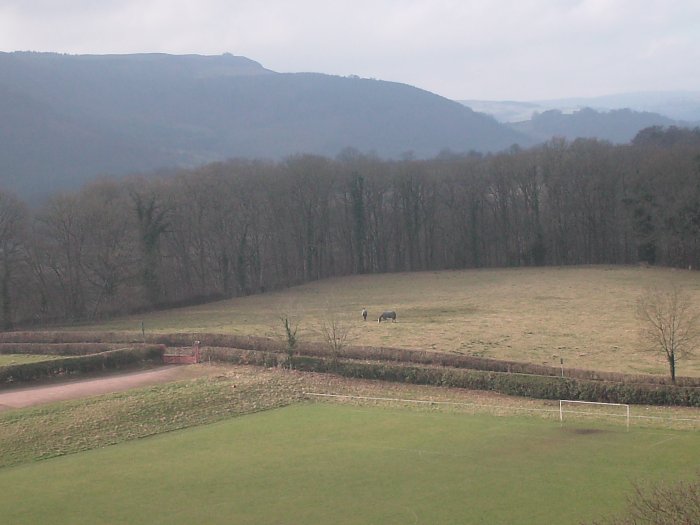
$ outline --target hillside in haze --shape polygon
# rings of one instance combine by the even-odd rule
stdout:
[[[512,128],[531,137],[533,141],[540,142],[546,141],[553,137],[562,137],[572,141],[578,138],[595,138],[620,144],[629,142],[643,129],[655,126],[667,127],[677,124],[673,120],[654,113],[633,111],[628,109],[614,110],[607,112],[598,112],[588,107],[569,114],[564,113],[559,110],[549,110],[542,113],[535,113],[530,120],[511,123]]]
[[[512,129],[528,136],[530,140],[539,143],[559,136],[573,141],[578,138],[594,138],[619,144],[628,143],[642,130],[652,127],[668,127],[695,128],[700,126],[700,92],[641,92],[586,98],[576,98],[534,101],[504,101],[462,100],[461,103],[476,111],[490,115],[500,122],[509,125]]]
[[[134,55],[68,55],[20,52],[0,54],[0,184],[24,196],[41,196],[62,188],[73,188],[101,174],[123,174],[166,167],[189,167],[234,156],[277,159],[300,153],[334,156],[349,147],[390,159],[409,153],[419,158],[431,157],[446,149],[455,152],[503,150],[516,143],[526,147],[532,143],[527,137],[458,103],[407,85],[353,77],[349,78],[310,73],[282,74],[271,72],[252,60],[227,54],[218,56],[146,54]]]
[[[585,108],[590,108],[600,112],[606,112],[626,108],[636,112],[653,113],[680,123],[684,123],[694,126],[700,125],[700,91],[662,91],[656,92],[623,93],[604,96],[543,100],[522,101],[472,100],[461,100],[460,102],[476,111],[491,115],[499,121],[505,123],[520,122],[529,120],[537,113],[542,113],[551,110],[558,110],[565,114],[569,114]]]

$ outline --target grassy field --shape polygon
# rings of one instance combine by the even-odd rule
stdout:
[[[558,424],[557,404],[549,401],[513,398],[486,392],[346,379],[327,375],[255,368],[197,365],[191,380],[41,407],[0,412],[0,516],[3,523],[486,523],[581,523],[621,509],[633,481],[688,478],[697,470],[700,453],[700,419],[696,408],[633,407],[632,428],[585,419]],[[558,365],[623,372],[667,373],[661,357],[639,351],[635,302],[646,286],[676,282],[693,295],[700,308],[700,273],[632,267],[578,267],[568,268],[482,270],[360,276],[322,281],[278,292],[119,319],[84,329],[139,331],[143,321],[147,332],[206,332],[246,334],[281,338],[281,315],[295,317],[302,340],[321,340],[321,321],[330,317],[351,329],[349,344],[417,348]],[[303,392],[343,393],[360,396],[453,402],[439,406],[342,398],[331,404],[310,402]],[[700,355],[679,363],[679,375],[700,376]],[[376,315],[385,308],[398,311],[398,323],[376,323]],[[359,314],[365,306],[375,321],[364,323]]]
[[[490,392],[343,378],[338,376],[245,366],[225,366],[197,365],[181,368],[181,380],[122,392],[16,410],[0,410],[0,468],[74,453],[176,430],[218,421],[226,418],[299,402],[303,399],[319,399],[304,392],[343,395],[332,399],[335,403],[353,406],[385,406],[466,414],[484,414],[504,416],[523,415],[551,421],[559,420],[558,402],[508,396]],[[700,431],[700,410],[688,407],[636,406],[632,410],[632,427]],[[621,428],[626,422],[620,418],[613,418]],[[407,401],[383,401],[376,398],[402,399]],[[411,400],[430,401],[436,404],[415,403]]]
[[[26,354],[0,354],[0,366],[4,366],[28,363],[43,361],[60,358],[61,356],[34,355]]]
[[[111,330],[139,331],[142,320],[148,332],[210,332],[281,337],[280,315],[287,314],[298,320],[300,339],[321,340],[321,321],[332,316],[351,328],[350,344],[428,349],[558,366],[563,357],[564,366],[632,373],[667,373],[667,366],[661,355],[640,351],[635,306],[640,293],[650,285],[665,285],[674,281],[693,295],[700,309],[700,272],[636,267],[565,267],[474,270],[373,275],[324,280],[278,292],[119,319],[93,328]],[[700,376],[700,351],[692,358],[678,363],[678,375]],[[377,314],[386,309],[395,309],[398,314],[398,323],[376,323]],[[367,307],[374,322],[362,323],[360,315],[361,307]]]
[[[556,422],[532,418],[454,414],[394,408],[356,407],[321,404],[299,404],[59,458],[0,469],[0,513],[5,523],[150,523],[323,524],[384,523],[508,523],[512,524],[577,523],[621,509],[632,480],[677,479],[692,475],[700,453],[700,439],[696,432],[638,429],[626,433],[622,427],[559,426]]]
[[[507,396],[490,392],[343,378],[338,376],[245,366],[225,366],[195,365],[181,368],[181,380],[122,392],[16,410],[0,410],[0,468],[74,453],[181,429],[214,422],[227,418],[295,403],[305,399],[320,399],[303,393],[339,394],[343,397],[324,398],[349,406],[367,406],[396,407],[464,414],[483,414],[504,416],[525,415],[550,421],[558,421],[558,402]],[[700,410],[688,407],[635,406],[632,410],[632,428],[651,428],[700,431]],[[622,428],[625,424],[624,418],[596,418],[615,422]],[[575,416],[567,414],[567,422]],[[406,401],[385,401],[386,398]]]

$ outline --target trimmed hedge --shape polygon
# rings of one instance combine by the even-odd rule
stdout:
[[[210,359],[214,361],[239,365],[250,365],[261,366],[270,368],[280,366],[286,362],[286,358],[282,354],[274,352],[216,347],[201,347],[202,360],[206,360]]]
[[[161,345],[139,345],[138,347],[113,350],[95,354],[70,357],[59,359],[0,367],[0,385],[19,382],[34,381],[60,375],[71,375],[108,370],[124,369],[150,363],[161,363],[165,347]]]
[[[352,361],[336,361],[305,357],[295,358],[294,367],[299,370],[322,372],[331,372],[348,377],[439,386],[443,386],[492,391],[510,395],[544,399],[566,399],[588,401],[635,404],[686,406],[700,407],[700,388],[663,385],[629,384],[535,375],[447,368]]]
[[[0,354],[50,355],[57,355],[70,356],[96,354],[117,349],[121,345],[114,343],[0,343]]]
[[[560,378],[561,368],[521,362],[506,361],[430,351],[397,348],[348,346],[342,349],[338,354],[339,358],[350,359],[422,364],[475,370],[548,376]],[[147,340],[173,346],[190,346],[194,340],[199,340],[205,345],[211,347],[221,347],[280,353],[285,353],[286,349],[283,343],[268,338],[219,334],[171,334],[149,336]],[[673,385],[669,377],[656,375],[626,374],[577,369],[565,369],[565,376],[569,378],[630,384]],[[300,343],[297,348],[297,353],[301,355],[324,358],[330,357],[327,346],[319,343]],[[674,386],[700,387],[700,378],[678,377]]]
[[[38,331],[18,331],[14,332],[0,332],[0,343],[106,343],[123,343],[127,342],[140,343],[144,342],[140,333],[112,332],[90,332]]]
[[[348,346],[339,351],[338,358],[406,363],[485,371],[546,376],[560,379],[561,368],[529,363],[499,360],[439,352],[397,348]],[[145,342],[183,347],[191,346],[196,339],[208,347],[233,348],[274,353],[286,353],[286,347],[282,342],[268,338],[227,334],[197,333],[174,333],[170,334],[146,334]],[[81,342],[106,343],[132,343],[144,341],[141,333],[122,332],[0,332],[0,346],[14,342],[76,343]],[[668,376],[635,374],[625,374],[569,368],[565,370],[565,377],[572,379],[630,384],[639,384],[691,387],[700,387],[700,378],[677,377],[674,385]],[[298,344],[297,353],[304,356],[327,358],[329,353],[325,344],[307,342]]]
[[[303,355],[293,357],[294,368],[300,371],[337,374],[342,376],[354,378],[492,391],[509,395],[553,400],[564,399],[618,403],[700,407],[700,388],[665,385],[635,384],[502,372],[473,370],[425,365],[421,366],[381,362],[323,358]],[[271,352],[242,349],[203,347],[203,357],[222,362],[272,367],[286,364],[286,356],[277,352]]]

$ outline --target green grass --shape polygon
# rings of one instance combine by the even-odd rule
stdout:
[[[139,331],[142,320],[148,332],[215,332],[283,338],[279,317],[286,312],[299,320],[300,340],[322,340],[321,323],[332,311],[338,320],[351,328],[349,344],[402,347],[450,352],[558,366],[563,357],[565,366],[618,372],[668,374],[667,365],[659,353],[640,351],[638,322],[635,317],[636,300],[647,286],[675,282],[690,292],[700,309],[700,272],[636,267],[594,267],[493,269],[354,276],[320,281],[282,291],[119,319],[83,329]],[[678,375],[700,376],[700,351],[693,357],[678,362]],[[376,315],[389,307],[398,313],[398,323],[376,323]],[[362,307],[367,307],[373,320],[363,323],[360,316]]]
[[[36,355],[24,354],[0,354],[0,366],[4,366],[37,362],[60,358],[61,356]]]
[[[224,418],[288,404],[299,399],[302,389],[295,378],[273,371],[261,370],[226,374],[226,369],[212,368],[207,377],[158,385],[128,391],[18,410],[0,412],[0,467],[4,467],[82,451],[220,420]]]
[[[583,429],[531,418],[455,414],[413,410],[308,404],[268,411],[64,457],[0,469],[0,513],[4,523],[253,524],[459,523],[564,524],[589,520],[622,508],[633,480],[677,479],[691,476],[700,456],[699,433],[602,427]]]

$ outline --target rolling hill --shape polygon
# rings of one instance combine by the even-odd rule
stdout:
[[[469,100],[461,100],[460,102],[477,111],[494,116],[500,122],[520,122],[531,119],[534,113],[541,113],[551,110],[558,110],[567,115],[584,108],[591,108],[600,112],[606,112],[623,108],[627,108],[635,112],[653,113],[678,122],[685,122],[695,125],[700,124],[700,91],[657,91],[649,92],[618,93],[606,96],[523,101]]]
[[[574,140],[578,138],[595,138],[621,144],[629,142],[643,129],[655,126],[667,127],[678,124],[673,120],[654,113],[633,111],[628,109],[613,110],[606,112],[601,112],[588,108],[584,108],[567,115],[559,110],[549,110],[542,113],[535,113],[530,120],[509,124],[512,128],[529,136],[535,141],[540,142],[546,141],[553,137],[563,137],[569,140]]]
[[[598,97],[527,101],[506,101],[462,100],[463,104],[475,110],[492,116],[500,122],[508,125],[513,129],[529,136],[531,140],[539,143],[556,136],[572,140],[579,138],[594,138],[620,144],[630,142],[639,131],[651,127],[667,127],[672,126],[694,128],[700,125],[700,92],[670,92],[657,92],[624,93]]]
[[[101,174],[117,175],[166,167],[188,167],[233,157],[248,157],[278,159],[301,153],[335,156],[347,147],[391,159],[408,153],[419,158],[431,157],[446,149],[456,152],[503,150],[513,144],[530,145],[532,140],[489,117],[448,99],[408,85],[353,77],[341,77],[312,73],[275,73],[246,58],[227,54],[216,56],[148,54],[124,55],[65,55],[50,53],[17,52],[0,55],[0,185],[25,197],[38,196],[63,188],[74,188]]]

